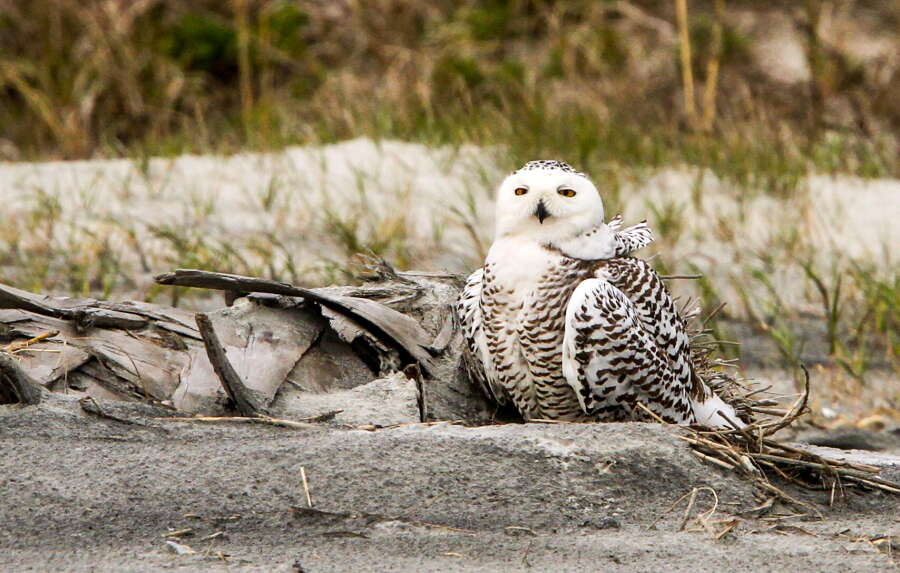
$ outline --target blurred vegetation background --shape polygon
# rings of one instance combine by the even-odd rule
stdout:
[[[629,217],[647,216],[657,235],[655,266],[663,273],[704,275],[681,289],[710,309],[730,305],[707,325],[722,339],[768,340],[777,356],[754,349],[760,367],[817,363],[836,403],[884,407],[900,417],[900,281],[892,239],[873,240],[857,253],[847,247],[854,225],[890,220],[896,180],[864,184],[845,176],[829,190],[822,174],[900,178],[900,3],[887,1],[584,0],[0,0],[0,161],[128,157],[130,165],[4,165],[5,218],[0,228],[0,280],[39,292],[152,299],[162,295],[152,281],[152,272],[175,267],[200,267],[316,284],[351,281],[351,258],[361,250],[381,255],[401,267],[470,269],[481,262],[490,234],[491,191],[500,173],[535,158],[563,158],[601,181],[609,215],[631,202]],[[390,142],[391,169],[338,174],[347,153],[373,157],[372,143],[357,139],[322,151],[335,166],[297,151],[293,168],[274,156],[170,159],[185,153],[224,153],[336,142],[358,137],[425,143],[428,148]],[[416,155],[416,172],[434,175],[425,186],[399,175],[408,156]],[[484,171],[461,158],[487,156]],[[869,224],[865,237],[894,236]],[[447,208],[442,196],[464,199]],[[417,232],[413,218],[431,230]]]
[[[540,156],[563,156],[587,169],[610,161],[648,167],[687,161],[748,183],[784,188],[810,169],[873,176],[896,175],[900,118],[897,75],[900,10],[895,2],[751,1],[434,0],[0,0],[0,159],[70,158],[278,148],[292,143],[327,142],[362,135],[439,143],[505,144],[513,161]]]

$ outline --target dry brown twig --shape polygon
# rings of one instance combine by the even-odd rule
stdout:
[[[179,417],[157,417],[152,419],[162,421],[193,423],[232,423],[259,424],[306,430],[311,429],[322,429],[322,426],[314,424],[268,417],[217,417],[209,416]]]
[[[829,460],[808,451],[781,443],[771,437],[777,432],[792,425],[807,411],[810,389],[809,372],[801,366],[805,375],[804,391],[788,410],[772,410],[780,417],[774,422],[759,420],[743,425],[723,414],[724,418],[733,426],[729,429],[689,428],[691,435],[680,437],[688,443],[697,458],[728,471],[736,471],[751,479],[758,487],[785,502],[822,517],[819,510],[771,483],[767,473],[772,473],[785,481],[806,488],[817,488],[816,484],[831,481],[831,487],[825,488],[833,491],[842,490],[846,482],[862,487],[876,488],[889,493],[900,494],[900,485],[875,476],[880,468]],[[760,391],[747,392],[734,378],[722,376],[716,391],[723,387],[733,400],[744,401],[745,411],[758,412],[762,409],[752,406],[758,402],[750,399]],[[666,423],[643,403],[636,402],[636,408],[650,420],[661,423]],[[705,354],[694,354],[700,371],[707,374],[712,370]],[[802,480],[799,476],[805,473],[814,475],[812,482]],[[728,525],[723,535],[734,528]]]
[[[679,532],[684,530],[691,531],[704,530],[710,532],[715,539],[720,539],[738,525],[739,520],[732,518],[721,520],[711,520],[719,505],[719,498],[717,492],[709,486],[695,487],[680,497],[651,523],[648,529],[652,529],[664,516],[670,513],[685,500],[688,500],[679,528]],[[706,511],[699,513],[692,518],[692,511],[699,493],[706,491],[712,495],[712,505]],[[712,527],[711,523],[725,523],[726,527],[718,532]],[[692,522],[700,528],[688,529],[688,525]]]
[[[303,486],[306,500],[307,504],[307,507],[312,508],[313,505],[312,502],[308,482],[305,470],[305,468],[301,466],[300,471]]]
[[[32,338],[22,341],[15,341],[7,345],[0,350],[12,354],[27,349],[32,345],[53,337],[59,334],[58,330],[44,332]]]

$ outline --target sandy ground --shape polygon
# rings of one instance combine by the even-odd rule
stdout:
[[[678,428],[641,424],[557,425],[536,424],[465,428],[446,424],[368,431],[327,428],[302,431],[248,425],[204,427],[194,424],[150,421],[146,406],[108,406],[132,425],[89,417],[64,397],[53,397],[38,407],[0,406],[0,571],[276,571],[312,573],[358,571],[755,571],[874,571],[898,566],[898,559],[884,552],[883,536],[900,536],[900,498],[846,491],[831,508],[823,495],[801,494],[822,504],[823,520],[778,505],[765,517],[742,513],[758,504],[759,495],[745,481],[699,462],[677,438]],[[703,526],[694,518],[680,531],[687,500],[670,507],[693,488],[700,488],[691,518],[713,509],[713,490],[719,501]],[[884,477],[900,479],[900,458],[894,458]],[[734,518],[737,527],[719,540],[714,538]],[[300,469],[305,473],[313,510],[309,509]]]

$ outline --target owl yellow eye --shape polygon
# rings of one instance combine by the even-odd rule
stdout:
[[[527,194],[528,190],[528,189],[522,187],[514,189],[515,195],[520,196]]]
[[[565,188],[563,189],[559,189],[558,192],[561,195],[568,198],[574,197],[577,193],[572,189]]]

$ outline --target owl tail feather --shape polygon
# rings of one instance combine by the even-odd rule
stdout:
[[[692,407],[696,423],[710,427],[732,429],[736,424],[740,429],[746,426],[739,418],[734,408],[725,402],[718,396],[714,393],[710,392],[707,398],[701,400],[696,398],[692,400]]]

